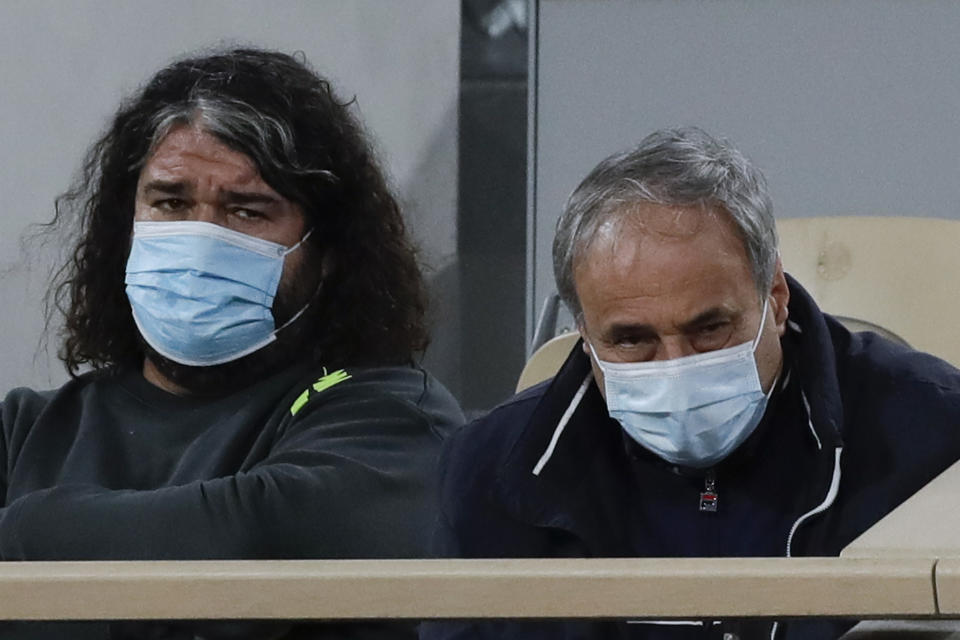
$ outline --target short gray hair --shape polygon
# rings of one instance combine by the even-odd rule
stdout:
[[[677,206],[703,205],[720,208],[730,216],[743,239],[756,287],[764,296],[772,285],[778,253],[778,243],[771,201],[763,175],[728,141],[715,138],[695,126],[658,131],[645,138],[636,148],[610,156],[595,167],[572,193],[559,220],[553,246],[554,273],[559,294],[578,322],[582,314],[574,283],[574,266],[591,245],[600,227],[613,217],[626,215],[629,203],[640,201]]]

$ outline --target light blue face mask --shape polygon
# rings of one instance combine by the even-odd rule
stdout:
[[[285,256],[296,249],[309,237],[310,231],[293,247],[288,247],[205,222],[176,221],[172,222],[135,222],[131,251],[126,266],[126,291],[137,327],[146,342],[161,355],[178,363],[191,366],[210,366],[235,360],[262,348],[276,339],[272,307],[282,273]],[[303,308],[283,326],[289,325],[303,312]]]
[[[765,300],[760,327],[754,340],[729,348],[669,360],[634,363],[603,362],[589,346],[604,377],[606,402],[609,413],[636,442],[672,464],[705,469],[725,458],[749,437],[761,420],[770,394],[763,393],[754,355],[762,333],[768,306]]]

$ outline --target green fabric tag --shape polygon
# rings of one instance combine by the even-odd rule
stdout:
[[[308,401],[311,396],[311,388],[316,393],[321,392],[352,377],[342,369],[328,374],[324,368],[324,375],[317,380],[311,387],[306,389],[299,395],[290,408],[291,415],[295,416],[299,411]]]
[[[331,387],[352,377],[346,371],[341,369],[332,373],[325,375],[317,380],[312,386],[315,392],[319,392],[323,391]]]

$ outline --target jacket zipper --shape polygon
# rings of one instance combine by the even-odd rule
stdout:
[[[704,479],[704,491],[700,492],[699,510],[702,512],[716,512],[718,509],[718,494],[716,484],[716,473],[714,467],[707,470]]]

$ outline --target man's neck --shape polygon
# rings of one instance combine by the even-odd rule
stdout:
[[[163,374],[149,358],[145,356],[142,373],[145,379],[155,386],[169,393],[180,396],[185,396],[192,395],[190,391],[184,387],[176,383]]]

